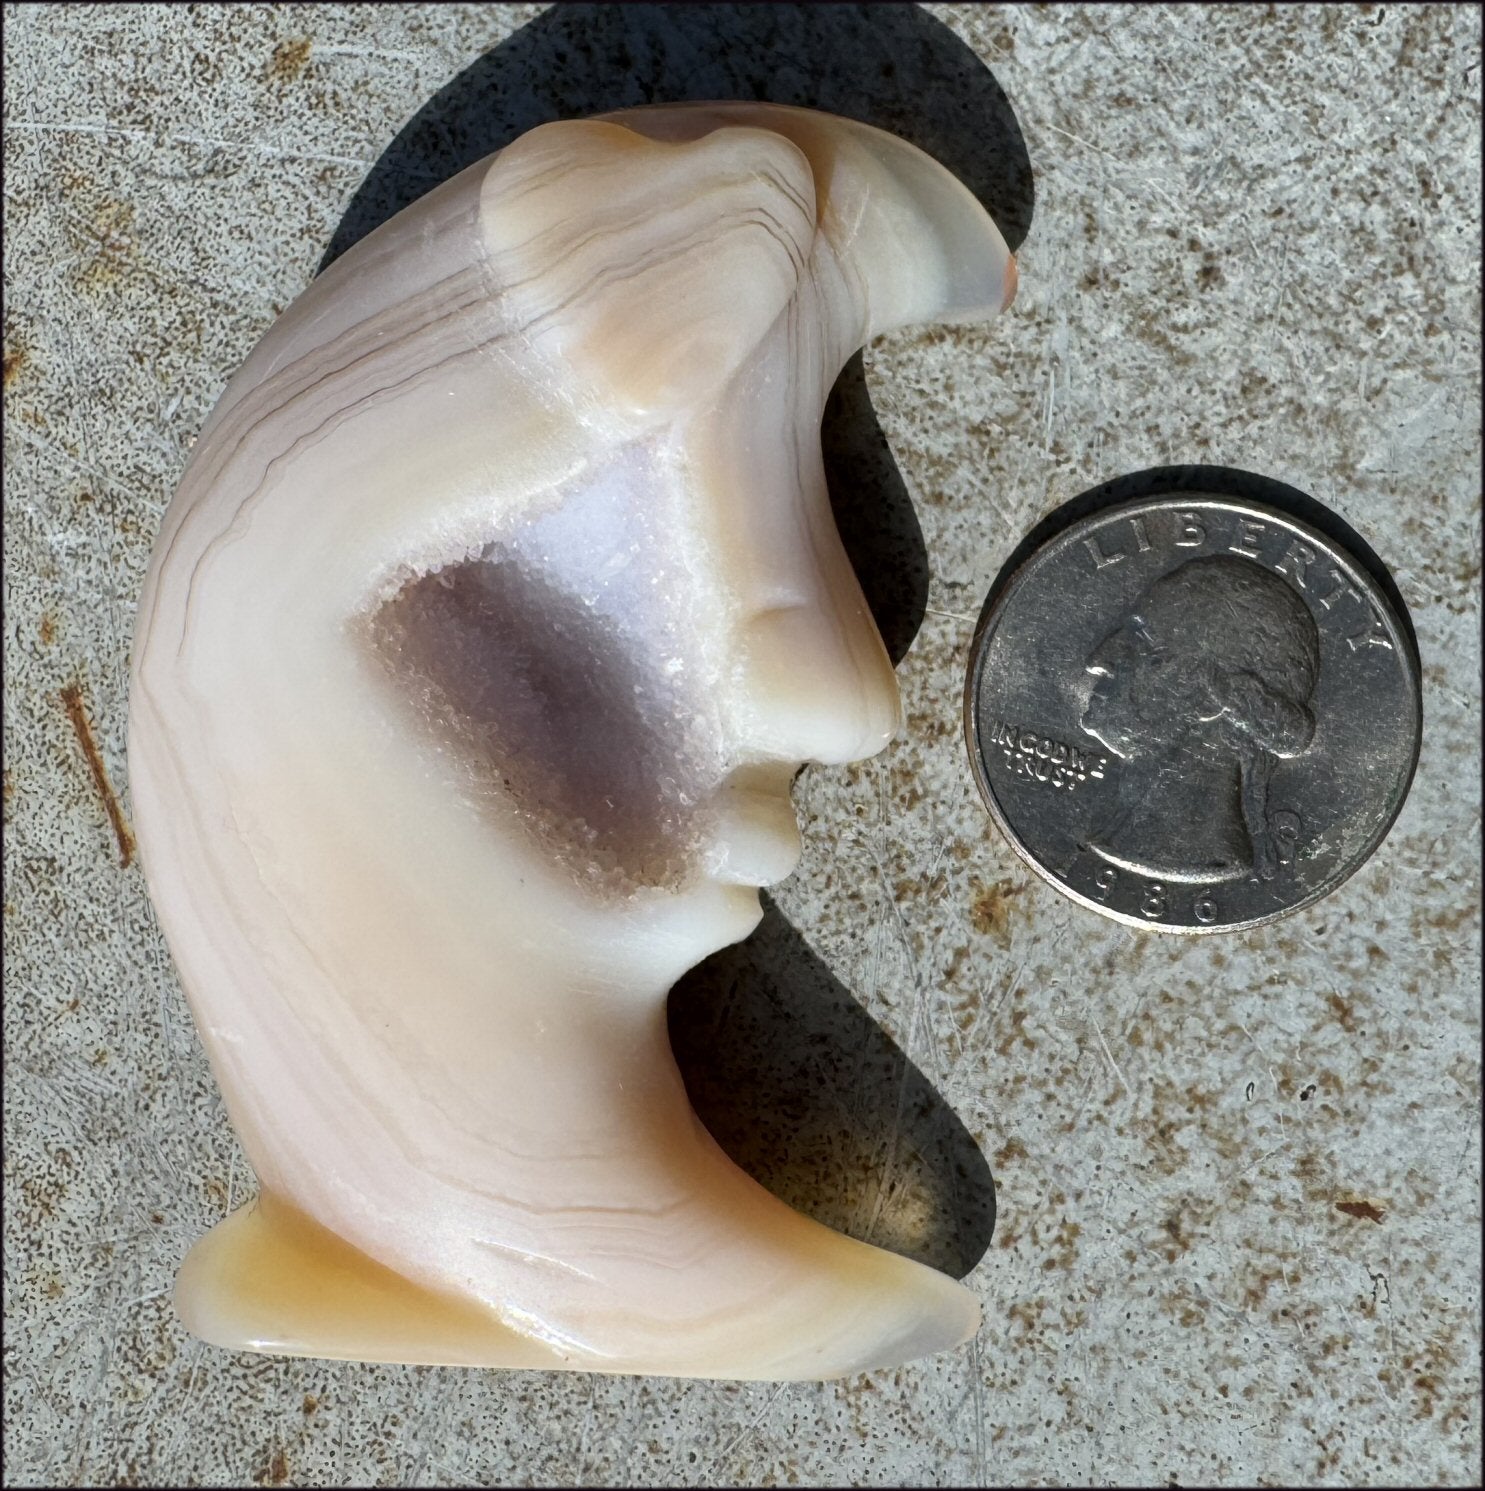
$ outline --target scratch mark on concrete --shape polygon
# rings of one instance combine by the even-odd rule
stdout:
[[[371,160],[317,152],[299,151],[252,141],[238,141],[207,136],[178,133],[164,137],[164,142],[200,146],[213,149],[240,151],[273,159],[286,159],[328,164],[334,164],[366,170],[376,163]],[[117,137],[154,142],[159,138],[152,131],[107,125],[94,125],[79,121],[47,121],[25,120],[5,123],[5,130],[45,133],[77,133]]]
[[[1264,1163],[1269,1158],[1287,1148],[1287,1138],[1262,1154],[1238,1171],[1233,1176],[1234,1180],[1240,1178]]]
[[[590,1388],[584,1414],[584,1418],[579,1440],[575,1469],[575,1484],[584,1484],[586,1480],[585,1468],[587,1464],[589,1441],[596,1417],[597,1377],[590,1380]]]
[[[984,1416],[984,1386],[981,1362],[980,1340],[978,1332],[970,1343],[971,1386],[974,1414],[976,1484],[984,1488],[989,1486]]]
[[[711,1467],[714,1471],[724,1469],[726,1460],[740,1444],[758,1428],[769,1414],[788,1385],[787,1383],[778,1383],[771,1391],[763,1404],[746,1424],[739,1429],[718,1453],[714,1459]]]
[[[1134,1094],[1117,1063],[1113,1057],[1103,1032],[1096,1018],[1090,1014],[1090,1018],[1109,1066],[1123,1087],[1127,1095],[1133,1098]]]
[[[42,453],[68,465],[78,473],[111,490],[130,502],[139,501],[155,516],[162,514],[165,507],[139,498],[137,493],[79,457],[66,451],[63,447],[17,422],[9,424],[8,433],[16,436]]]
[[[153,279],[165,294],[174,295],[184,283],[203,292],[218,304],[228,308],[235,314],[242,314],[246,300],[255,300],[264,305],[273,305],[276,292],[261,283],[248,279],[223,275],[212,284],[207,284],[191,271],[177,264],[160,252],[146,252],[135,240],[129,239],[128,265]],[[81,215],[64,209],[62,217],[79,228],[82,235],[95,241],[106,251],[112,240]]]
[[[418,62],[424,60],[426,53],[411,51],[369,47],[337,46],[317,46],[314,53],[318,58],[345,57]]]

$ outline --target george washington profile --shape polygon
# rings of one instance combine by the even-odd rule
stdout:
[[[1280,850],[1267,790],[1276,762],[1307,750],[1316,727],[1309,705],[1319,672],[1318,630],[1306,604],[1284,579],[1248,560],[1219,556],[1192,560],[1148,585],[1119,625],[1096,646],[1084,665],[1095,681],[1080,724],[1124,762],[1112,810],[1090,835],[1088,848],[1115,864],[1158,878],[1179,881],[1273,877]]]

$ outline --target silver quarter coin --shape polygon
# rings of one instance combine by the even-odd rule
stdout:
[[[1398,618],[1370,576],[1338,546],[1298,520],[1258,504],[1193,493],[1130,502],[1079,522],[1046,543],[1016,572],[982,623],[973,646],[966,693],[966,733],[978,785],[994,819],[1029,865],[1072,899],[1121,922],[1171,932],[1199,933],[1255,926],[1315,902],[1345,881],[1377,849],[1403,804],[1417,760],[1422,725],[1417,664]]]

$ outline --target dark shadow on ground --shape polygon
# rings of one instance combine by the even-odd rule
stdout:
[[[995,1221],[995,1189],[988,1164],[973,1138],[937,1092],[765,896],[763,923],[748,940],[713,956],[681,980],[671,995],[669,1017],[672,1043],[694,1105],[710,1131],[733,1159],[781,1199],[840,1231],[871,1241],[961,1278],[972,1270],[990,1243]]]
[[[983,202],[1014,252],[1028,235],[1035,194],[1027,149],[1010,103],[989,70],[949,28],[915,4],[752,5],[571,3],[554,6],[472,63],[423,106],[384,151],[349,205],[320,267],[435,186],[541,123],[652,103],[730,99],[762,100],[825,110],[870,123],[911,141],[947,166]]]

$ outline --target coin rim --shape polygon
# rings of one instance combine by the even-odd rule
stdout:
[[[1420,760],[1423,717],[1419,660],[1395,610],[1371,574],[1357,562],[1350,550],[1308,523],[1281,510],[1247,499],[1234,499],[1215,492],[1195,489],[1183,493],[1133,499],[1108,506],[1071,524],[1042,543],[1021,563],[979,620],[971,641],[963,704],[965,737],[976,787],[992,819],[1019,858],[1062,895],[1106,918],[1140,930],[1175,936],[1206,936],[1261,927],[1305,909],[1336,891],[1372,860],[1406,804]],[[1411,707],[1411,753],[1400,788],[1363,849],[1301,899],[1264,915],[1230,923],[1181,925],[1153,921],[1107,907],[1068,886],[1043,865],[1012,826],[1000,806],[984,765],[976,706],[985,658],[1001,617],[1032,571],[1110,520],[1136,513],[1187,509],[1194,503],[1216,504],[1227,511],[1275,521],[1313,541],[1338,562],[1381,614],[1403,670]]]

